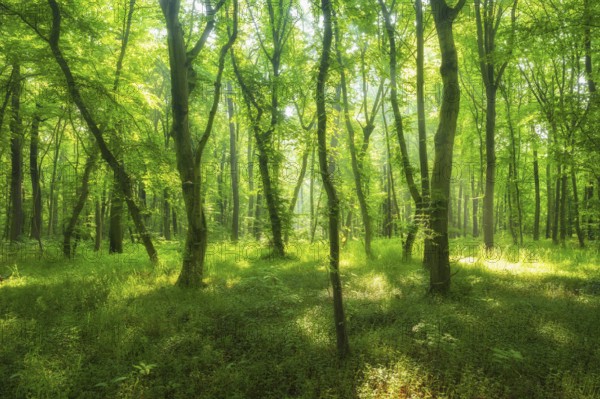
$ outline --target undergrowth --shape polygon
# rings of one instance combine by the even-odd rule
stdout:
[[[137,248],[126,256],[90,255],[71,261],[44,258],[4,259],[0,274],[8,277],[0,286],[0,397],[16,398],[600,398],[600,270],[597,253],[570,248],[558,250],[546,244],[513,249],[500,256],[482,257],[470,251],[454,251],[452,293],[448,298],[430,297],[426,292],[428,277],[417,260],[403,264],[398,241],[377,241],[374,246],[377,259],[366,262],[359,243],[351,243],[342,256],[341,267],[352,355],[343,362],[336,359],[331,297],[322,248],[299,243],[297,253],[282,261],[263,256],[246,256],[228,245],[206,264],[206,289],[185,291],[174,286],[179,268],[178,244],[165,242],[160,246],[161,264],[152,267]],[[456,240],[455,245],[467,249],[470,243]]]

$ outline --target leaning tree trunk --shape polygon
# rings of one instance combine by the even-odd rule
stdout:
[[[88,197],[89,191],[89,181],[97,160],[97,155],[96,148],[92,148],[91,151],[93,151],[88,157],[83,173],[81,187],[79,196],[75,205],[70,219],[64,231],[63,246],[63,253],[66,258],[72,258],[74,255],[74,250],[71,246],[71,239],[76,228],[79,216],[84,207]]]
[[[103,131],[97,123],[80,93],[79,87],[66,60],[63,55],[59,45],[60,32],[61,26],[61,15],[59,6],[55,0],[48,0],[52,11],[52,26],[48,42],[50,46],[54,57],[65,77],[69,94],[73,101],[77,106],[82,116],[96,140],[101,154],[103,158],[116,175],[121,191],[124,195],[132,218],[149,257],[152,262],[156,262],[158,257],[149,233],[146,229],[140,210],[134,199],[131,177],[119,162],[112,152],[109,148],[103,136]]]
[[[334,317],[338,354],[341,359],[349,354],[349,342],[346,327],[346,323],[343,304],[342,287],[339,269],[340,244],[339,239],[339,201],[335,187],[331,177],[332,165],[328,165],[326,140],[327,124],[327,115],[325,103],[325,89],[328,71],[330,64],[330,57],[332,38],[332,27],[331,20],[332,8],[330,0],[321,0],[321,9],[323,13],[324,21],[323,46],[318,72],[316,95],[318,126],[317,132],[318,144],[318,154],[321,177],[328,199],[329,223],[329,275],[333,291],[334,307]]]
[[[422,207],[423,203],[422,197],[414,178],[412,166],[409,159],[407,146],[404,134],[403,121],[398,100],[397,69],[397,51],[395,35],[395,30],[391,20],[391,10],[388,10],[383,0],[379,0],[379,4],[382,11],[385,23],[385,27],[389,43],[389,50],[390,54],[389,59],[390,85],[390,100],[392,107],[394,118],[394,126],[400,148],[402,167],[409,190],[411,196],[416,206],[415,215],[421,215],[423,211]],[[415,240],[418,227],[416,216],[412,222],[406,239],[403,245],[403,257],[408,260],[411,257],[413,244]],[[425,252],[424,259],[428,256]]]

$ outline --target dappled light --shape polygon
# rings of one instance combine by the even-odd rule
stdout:
[[[0,398],[248,399],[599,399],[600,387],[600,0],[0,0]]]

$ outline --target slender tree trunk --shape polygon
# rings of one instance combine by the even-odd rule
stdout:
[[[541,209],[540,186],[539,170],[538,157],[538,152],[534,148],[533,153],[533,172],[534,176],[535,198],[534,223],[533,230],[533,240],[538,242],[540,234],[540,217]]]
[[[239,177],[237,148],[237,132],[235,119],[234,106],[232,96],[227,96],[227,110],[229,123],[230,163],[230,167],[233,209],[232,207],[231,241],[237,242],[239,238],[239,212],[240,208],[239,185],[238,179]],[[231,83],[227,82],[227,89],[230,94],[232,91]]]
[[[399,107],[397,81],[396,77],[397,73],[397,52],[395,35],[395,31],[391,21],[391,13],[383,1],[379,0],[379,4],[383,14],[389,45],[390,56],[389,61],[390,81],[390,100],[394,116],[394,124],[401,153],[402,167],[411,196],[416,206],[416,215],[422,215],[423,209],[423,201],[413,175],[413,169],[408,156],[408,152],[404,133],[402,116]],[[403,257],[408,260],[412,255],[412,247],[416,237],[416,233],[418,229],[418,217],[415,217],[412,222],[413,226],[409,227],[409,233],[403,245]],[[427,248],[423,257],[425,262],[428,254]]]
[[[494,197],[496,169],[495,142],[496,97],[496,93],[495,89],[487,89],[486,94],[487,107],[486,110],[486,128],[485,132],[486,164],[485,191],[483,205],[483,224],[484,244],[487,250],[493,248],[494,244]]]
[[[568,188],[568,180],[567,173],[563,168],[562,174],[560,180],[561,187],[560,208],[560,243],[564,245],[566,241],[567,229],[567,210]]]
[[[473,225],[472,234],[474,238],[478,237],[479,235],[478,215],[479,209],[479,190],[476,190],[475,180],[475,176],[474,172],[471,176],[471,182],[472,204],[472,217]]]
[[[562,173],[560,164],[558,164],[557,169],[556,184],[554,192],[553,214],[552,233],[552,240],[555,245],[559,245],[559,226],[561,203],[561,179]]]
[[[465,238],[467,236],[468,222],[469,218],[468,211],[468,197],[469,199],[467,192],[468,188],[465,188],[464,198],[463,203],[463,230],[462,234]]]
[[[305,179],[308,163],[308,157],[311,150],[307,148],[302,156],[300,173],[299,174],[298,179],[295,185],[288,209],[288,213],[291,218],[294,214],[298,197]],[[287,243],[289,239],[289,234],[286,230],[285,237],[285,242]]]
[[[595,239],[595,233],[594,210],[593,204],[594,188],[594,180],[590,179],[586,186],[584,203],[586,212],[588,215],[586,222],[586,228],[588,239],[590,241]]]
[[[95,204],[95,240],[94,251],[96,252],[100,251],[102,243],[103,235],[103,227],[104,223],[103,216],[101,201],[96,199]]]
[[[116,253],[120,254],[123,253],[123,235],[124,237],[122,212],[123,208],[123,200],[118,186],[118,182],[116,176],[114,178],[111,199],[109,222],[109,253],[112,254]]]
[[[11,135],[10,141],[11,157],[11,173],[10,196],[10,219],[9,240],[12,242],[21,240],[24,228],[23,195],[23,128],[22,119],[20,111],[21,105],[21,95],[22,87],[21,68],[18,63],[14,63],[11,78],[11,119],[9,124]]]
[[[327,125],[327,113],[325,103],[325,90],[328,71],[330,64],[330,57],[332,38],[332,25],[331,21],[332,9],[330,0],[321,0],[321,9],[323,13],[324,21],[323,46],[318,73],[316,95],[318,126],[317,134],[318,140],[318,154],[321,176],[328,199],[329,227],[329,275],[333,292],[334,312],[334,322],[335,326],[338,356],[344,359],[349,353],[349,343],[343,304],[342,286],[339,269],[339,202],[334,184],[331,178],[332,165],[328,164],[326,139]]]
[[[263,226],[262,217],[263,201],[262,192],[258,191],[256,194],[255,203],[253,218],[253,234],[256,240],[260,240],[262,233],[262,224]]]
[[[171,240],[171,208],[169,192],[168,188],[163,189],[163,235],[166,240]]]
[[[457,236],[460,236],[460,232],[462,229],[461,219],[462,203],[462,188],[463,184],[461,179],[461,181],[458,187],[458,195],[456,207],[456,220]]]
[[[39,105],[36,105],[36,112],[34,115],[31,128],[30,149],[30,159],[29,157],[30,174],[32,189],[32,209],[31,222],[30,237],[41,243],[42,217],[42,202],[40,180],[38,160],[39,134],[40,114]]]
[[[514,185],[515,175],[514,166],[512,162],[509,165],[509,170],[507,186],[507,192],[508,218],[509,230],[511,234],[513,242],[513,245],[518,245],[519,242],[518,237],[518,222],[516,214],[517,213],[516,206],[514,198]]]
[[[255,218],[256,206],[255,204],[257,195],[255,192],[256,191],[254,179],[254,151],[252,147],[252,137],[251,132],[249,132],[247,142],[247,162],[248,184],[248,193],[247,224],[246,228],[248,232],[254,235],[254,231],[256,222]]]
[[[549,239],[553,237],[552,231],[553,233],[553,200],[554,196],[552,184],[551,167],[550,161],[548,156],[546,167],[546,185],[547,199],[546,204],[547,208],[546,217],[546,227],[545,238]]]
[[[48,236],[53,236],[55,232],[56,221],[57,217],[57,200],[55,192],[57,181],[57,176],[58,162],[63,135],[66,125],[66,120],[61,128],[61,120],[60,117],[55,129],[55,141],[54,139],[55,146],[53,154],[53,160],[51,177],[49,186],[48,211],[48,221],[47,232]]]
[[[68,222],[63,234],[63,253],[66,258],[72,258],[75,254],[74,248],[71,247],[71,238],[75,232],[79,216],[84,207],[88,197],[89,191],[89,182],[92,172],[96,165],[97,157],[96,148],[92,148],[91,151],[93,151],[88,157],[83,173],[81,186],[78,199],[75,204],[71,217]]]
[[[579,206],[579,198],[577,188],[577,180],[574,168],[571,166],[571,181],[573,192],[573,210],[575,227],[578,241],[580,248],[584,248],[585,246],[584,237],[584,233],[581,227],[580,219]]]

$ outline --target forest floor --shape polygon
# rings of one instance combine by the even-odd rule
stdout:
[[[326,246],[299,244],[290,259],[276,260],[261,255],[257,245],[212,245],[206,269],[207,289],[185,291],[174,286],[179,269],[178,243],[160,243],[161,264],[152,268],[139,247],[131,246],[126,254],[115,256],[93,254],[88,248],[73,261],[63,261],[47,247],[45,256],[3,256],[0,260],[0,276],[11,276],[0,283],[0,398],[500,398],[600,398],[600,257],[597,250],[557,249],[543,242],[506,250],[484,258],[469,241],[454,241],[452,295],[444,299],[427,296],[428,277],[418,262],[401,263],[399,241],[380,240],[373,245],[378,259],[366,262],[359,243],[351,243],[342,256],[341,267],[352,355],[343,362],[336,359],[331,295],[324,261]]]

